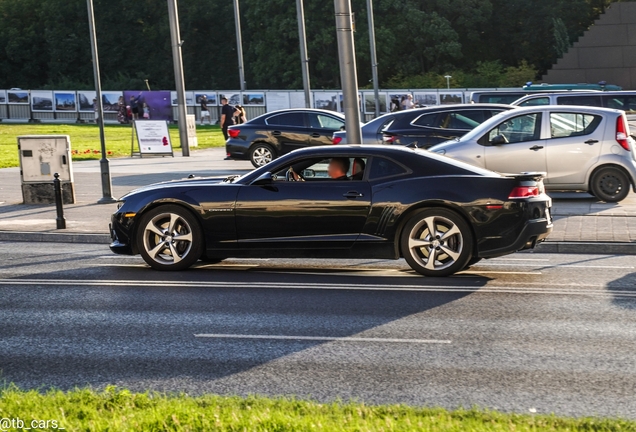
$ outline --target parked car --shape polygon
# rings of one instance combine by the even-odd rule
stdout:
[[[415,115],[422,110],[420,109],[413,109],[413,110],[393,112],[386,113],[362,125],[361,129],[362,137],[362,143],[350,143],[353,144],[383,144],[382,131],[386,125],[393,121],[397,116],[404,115]],[[335,131],[332,136],[332,144],[347,144],[346,131]]]
[[[426,276],[445,276],[453,274],[482,259],[500,256],[533,247],[547,237],[553,228],[550,213],[551,200],[545,193],[540,174],[504,176],[426,151],[393,146],[336,146],[330,145],[294,151],[241,177],[213,178],[193,178],[151,185],[122,196],[111,220],[112,252],[123,254],[140,254],[150,267],[160,270],[184,270],[200,259],[210,262],[232,257],[349,258],[405,259],[414,270]],[[327,165],[333,157],[349,164],[348,177],[334,180],[327,176]]]
[[[543,106],[519,108],[498,114],[459,139],[434,146],[429,150],[481,167],[500,172],[523,172],[530,171],[547,172],[545,187],[550,190],[588,191],[603,201],[616,202],[624,199],[636,182],[635,142],[631,137],[625,113],[619,110],[574,106]]]
[[[525,96],[511,103],[511,105],[524,107],[525,106],[557,105],[575,105],[580,106],[603,107],[622,110],[626,112],[628,120],[636,120],[636,91],[609,91],[605,92],[592,92],[556,93],[534,94]]]
[[[298,148],[331,144],[333,132],[344,128],[345,120],[343,115],[332,111],[316,109],[290,109],[270,112],[238,125],[228,127],[228,139],[226,143],[227,157],[234,159],[249,159],[255,167],[260,167],[280,156]]]
[[[462,104],[458,105],[437,106],[422,109],[397,113],[393,121],[387,124],[382,131],[382,138],[384,143],[422,148],[428,148],[434,145],[463,135],[494,115],[513,108],[509,105],[487,104]]]

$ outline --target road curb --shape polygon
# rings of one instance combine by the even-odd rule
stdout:
[[[553,253],[576,254],[617,254],[636,255],[636,242],[577,242],[555,241],[547,241],[538,245],[533,251],[537,253]]]
[[[93,233],[65,233],[14,231],[0,231],[0,241],[27,242],[43,242],[66,243],[105,244],[109,244],[111,241],[109,234]]]

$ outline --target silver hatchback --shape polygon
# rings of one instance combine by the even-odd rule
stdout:
[[[590,192],[601,200],[609,202],[622,201],[629,193],[630,186],[636,189],[636,167],[635,142],[630,136],[629,126],[624,111],[611,109],[576,106],[536,106],[501,112],[458,139],[434,146],[430,150],[477,166],[504,173],[546,172],[545,187],[549,190],[569,190]]]

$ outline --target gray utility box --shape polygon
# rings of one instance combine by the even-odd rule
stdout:
[[[55,202],[53,174],[58,172],[61,183],[63,203],[68,204],[75,204],[75,197],[69,135],[58,135],[44,136],[32,135],[18,137],[18,146],[20,161],[21,184],[24,204],[50,204]]]

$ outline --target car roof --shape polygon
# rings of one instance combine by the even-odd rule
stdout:
[[[322,109],[308,108],[292,108],[288,109],[285,109],[270,111],[262,115],[272,115],[291,112],[310,112],[324,114],[329,114],[344,118],[343,114],[335,111]]]
[[[601,114],[607,114],[611,113],[620,114],[624,114],[623,110],[601,107],[570,105],[534,105],[536,106],[520,107],[516,107],[512,112],[516,114],[527,112],[543,111],[550,110],[552,111],[557,110],[561,112],[585,112]],[[501,112],[498,116],[502,114]]]

